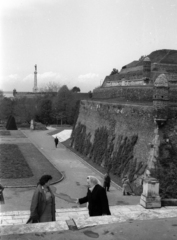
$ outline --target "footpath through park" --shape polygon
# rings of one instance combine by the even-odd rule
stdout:
[[[47,134],[51,131],[27,131],[22,131],[27,137],[30,142],[32,142],[63,175],[64,179],[58,183],[51,186],[56,195],[56,209],[57,222],[34,224],[25,224],[29,216],[29,208],[34,188],[6,188],[4,194],[6,204],[1,206],[0,221],[1,225],[0,230],[0,235],[5,239],[13,239],[12,236],[18,235],[18,239],[59,239],[59,235],[64,237],[60,239],[88,239],[90,238],[107,239],[118,239],[116,234],[126,233],[127,237],[131,235],[130,229],[138,237],[135,239],[140,239],[141,232],[138,226],[147,230],[148,226],[151,231],[150,235],[155,232],[157,237],[159,231],[159,239],[175,239],[177,235],[177,224],[175,225],[177,218],[177,207],[165,207],[158,209],[145,209],[139,205],[139,197],[135,196],[122,196],[121,190],[116,184],[112,184],[108,197],[112,216],[95,217],[89,218],[86,206],[80,207],[72,202],[72,198],[76,198],[84,196],[87,192],[86,181],[86,177],[89,175],[97,176],[102,183],[103,175],[96,170],[89,166],[79,157],[60,143],[56,150],[52,136]],[[79,230],[71,234],[69,230]],[[143,239],[158,239],[158,238],[145,238]],[[89,227],[88,231],[83,230],[87,227]],[[134,238],[122,238],[119,239],[132,239]],[[171,228],[171,232],[166,232]],[[160,237],[163,233],[164,238]],[[135,228],[131,229],[134,224]],[[156,228],[153,226],[159,226]]]

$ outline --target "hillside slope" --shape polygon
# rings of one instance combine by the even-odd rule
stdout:
[[[163,49],[162,50],[158,50],[154,51],[148,55],[146,56],[149,57],[152,63],[156,63],[169,64],[177,64],[177,50]],[[141,61],[134,61],[126,65],[126,68],[129,68],[133,67],[140,66],[143,64],[143,60],[139,60]]]

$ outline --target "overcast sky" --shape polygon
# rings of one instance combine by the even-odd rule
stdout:
[[[108,76],[114,67],[120,70],[122,66],[134,60],[138,60],[141,56],[150,54],[152,51],[160,49],[177,49],[177,0],[1,0],[1,12],[0,51],[1,83],[0,88],[4,91],[11,91],[15,88],[17,91],[32,91],[34,83],[34,65],[37,64],[38,70],[38,87],[42,87],[49,82],[56,82],[62,85],[66,84],[70,88],[76,86],[80,88],[82,92],[88,92],[101,84],[107,74]]]

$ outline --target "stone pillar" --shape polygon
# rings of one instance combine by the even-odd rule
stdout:
[[[160,208],[161,206],[161,199],[159,195],[159,181],[157,179],[153,178],[145,178],[143,184],[143,192],[140,199],[140,205],[144,206],[143,207],[148,209],[153,208]]]

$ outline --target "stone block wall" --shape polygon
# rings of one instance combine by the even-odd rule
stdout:
[[[82,100],[80,106],[79,115],[76,123],[75,130],[80,123],[85,128],[86,134],[90,136],[89,140],[93,146],[95,136],[95,132],[99,129],[103,128],[107,130],[108,136],[108,142],[113,140],[113,154],[119,152],[121,156],[125,155],[124,161],[126,161],[126,156],[131,157],[130,165],[129,170],[134,163],[134,169],[138,169],[141,164],[142,167],[139,172],[134,173],[133,178],[138,179],[134,182],[136,186],[141,183],[140,179],[146,168],[155,137],[155,131],[156,125],[154,121],[154,107],[149,105],[138,105],[130,103],[128,104],[102,102],[98,101]],[[168,139],[171,145],[176,153],[172,153],[177,155],[177,106],[171,106],[169,110],[169,114],[167,122],[159,129],[161,145],[165,144],[169,145]],[[131,142],[134,137],[137,139],[131,149],[132,156],[128,155],[131,146],[126,144]],[[170,155],[168,155],[168,150],[164,150],[166,151],[160,153],[160,157],[168,159]],[[125,173],[125,168],[122,168],[122,172],[117,176],[122,177]],[[119,162],[119,155],[115,155],[117,156],[115,160]],[[125,145],[125,147],[121,147]]]
[[[117,98],[122,99],[126,101],[129,100],[127,101],[148,102],[152,102],[153,92],[153,86],[152,86],[148,85],[150,86],[137,87],[123,86],[115,87],[111,87],[103,88],[103,87],[96,89],[93,93],[93,98],[96,99],[106,99]]]
[[[169,98],[170,102],[175,103],[177,103],[177,86],[171,85],[170,87],[169,94]]]
[[[114,165],[119,166],[117,162],[121,160],[121,167],[116,173],[117,177],[122,177],[129,172],[130,172],[132,179],[137,179],[134,182],[135,192],[139,187],[142,176],[147,165],[147,161],[150,147],[150,143],[153,141],[154,135],[154,130],[155,126],[153,118],[153,107],[151,106],[133,105],[123,104],[105,103],[97,101],[88,101],[84,100],[81,102],[79,114],[75,128],[81,125],[86,129],[86,138],[82,140],[86,142],[90,134],[90,143],[94,148],[94,142],[95,134],[98,129],[106,129],[108,134],[108,147],[104,149],[104,153],[108,150],[110,142],[113,143],[112,155],[106,158],[107,164],[110,162],[113,167],[111,171],[115,173]],[[104,166],[105,162],[104,155],[103,162],[99,160],[99,164]],[[74,138],[74,143],[76,140]]]
[[[134,135],[138,135],[138,140],[134,150],[134,157],[139,161],[146,162],[149,150],[149,145],[147,144],[152,141],[154,134],[153,135],[155,125],[153,118],[153,107],[149,106],[141,106],[135,105],[106,103],[95,101],[97,102],[83,100],[80,107],[79,118],[78,116],[77,125],[79,122],[86,126],[86,132],[91,134],[91,140],[93,143],[94,134],[96,129],[103,127],[105,127],[109,130],[111,134],[115,134],[114,146],[116,146],[118,139],[120,135],[127,137],[130,137]]]
[[[94,91],[93,92],[93,99],[101,100],[104,99],[111,99],[116,98],[122,100],[136,102],[148,102],[152,103],[153,99],[153,85],[149,85],[147,86],[134,86],[130,87],[130,86],[106,87],[107,88],[102,87],[98,88]],[[177,86],[171,85],[170,84],[169,95],[169,101],[173,103],[177,103]]]

